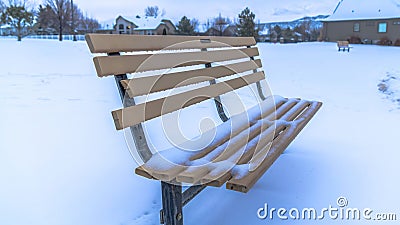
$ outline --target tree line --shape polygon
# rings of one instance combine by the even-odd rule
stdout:
[[[73,3],[73,0],[45,0],[38,7],[34,3],[27,0],[8,0],[8,2],[4,2],[0,0],[0,20],[2,24],[6,24],[14,29],[19,42],[24,35],[28,35],[32,33],[41,34],[58,34],[61,42],[63,39],[63,34],[82,34],[95,31],[100,28],[99,22],[95,19],[85,15],[77,5]]]
[[[82,11],[72,0],[43,0],[43,3],[37,6],[27,0],[8,0],[8,2],[4,2],[0,0],[0,23],[7,24],[15,29],[19,42],[23,36],[33,33],[38,34],[59,34],[59,39],[61,42],[64,34],[82,34],[94,32],[100,28],[99,22],[95,19],[87,16]],[[205,24],[200,24],[199,20],[195,18],[190,19],[184,15],[176,25],[178,35],[200,35],[206,30],[206,35],[215,36],[251,36],[260,41],[270,40],[271,41],[278,41],[282,38],[290,40],[294,39],[298,40],[300,35],[302,40],[314,41],[319,37],[320,29],[312,29],[309,21],[306,21],[302,24],[293,28],[288,27],[284,29],[278,26],[271,27],[270,25],[262,27],[255,22],[255,14],[247,7],[232,20],[219,14],[216,18],[208,19]],[[165,10],[160,10],[158,6],[148,6],[144,11],[146,17],[152,17],[156,18],[165,15]],[[268,34],[260,34],[261,30],[268,30]]]
[[[283,39],[286,41],[315,41],[319,38],[320,32],[320,28],[312,28],[310,21],[304,21],[303,23],[292,28],[290,27],[283,28],[278,25],[274,26],[257,24],[255,20],[255,15],[247,6],[234,20],[220,15],[207,21],[206,23],[202,25],[203,30],[207,30],[207,35],[224,36],[249,36],[254,37],[259,41],[279,41]],[[183,35],[198,35],[202,32],[199,32],[199,22],[196,18],[190,19],[184,15],[176,25],[178,34]],[[261,31],[267,31],[266,34],[260,34]]]
[[[203,28],[209,32],[209,35],[222,36],[249,36],[258,37],[258,29],[255,22],[255,15],[247,6],[238,16],[233,22],[229,17],[224,17],[220,14],[216,17],[210,20],[203,24]],[[200,25],[199,21],[195,18],[191,19],[185,16],[183,16],[176,26],[178,34],[185,35],[195,35],[199,33],[198,28]]]

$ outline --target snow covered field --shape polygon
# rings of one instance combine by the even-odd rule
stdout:
[[[137,176],[132,172],[136,166],[127,149],[123,132],[115,131],[110,111],[121,107],[113,78],[96,78],[90,54],[84,42],[64,42],[37,40],[25,40],[19,44],[14,40],[0,40],[0,195],[0,225],[108,225],[159,224],[158,215],[161,208],[160,184]],[[367,221],[307,220],[259,220],[256,211],[267,203],[269,207],[299,208],[312,207],[319,209],[336,205],[336,199],[341,196],[348,198],[349,207],[370,208],[376,213],[396,213],[400,221],[399,175],[400,167],[399,135],[400,119],[400,68],[398,63],[400,48],[390,47],[355,45],[350,53],[337,52],[335,43],[305,43],[288,45],[259,44],[264,67],[273,93],[289,97],[298,97],[323,101],[324,106],[306,128],[247,195],[220,188],[208,188],[184,209],[184,223],[189,225],[218,224],[336,224],[397,224],[398,222]]]

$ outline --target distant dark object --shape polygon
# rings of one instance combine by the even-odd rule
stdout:
[[[351,36],[348,40],[349,43],[352,44],[361,44],[362,42],[360,37],[356,36]]]
[[[387,37],[384,37],[380,39],[378,43],[378,45],[386,46],[390,46],[394,43]]]
[[[400,46],[400,39],[397,39],[394,44],[394,46]]]

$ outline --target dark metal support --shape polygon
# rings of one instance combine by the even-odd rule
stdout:
[[[266,98],[262,90],[262,88],[261,81],[257,81],[259,82],[256,82],[257,89],[259,96],[260,97],[263,102]],[[250,59],[254,61],[255,59],[254,57],[250,57]],[[258,72],[256,71],[258,70],[253,70],[254,73]],[[251,48],[251,46],[247,46],[247,48]]]
[[[144,133],[143,129],[142,124],[139,124],[135,125],[130,127],[130,128],[136,148],[139,154],[139,155],[144,162],[146,162],[151,158],[152,154],[148,146]],[[135,102],[133,98],[129,98],[126,94],[125,90],[121,83],[122,80],[124,80],[128,79],[126,74],[122,74],[120,75],[114,75],[115,79],[121,99],[122,102],[124,107],[128,107],[136,105],[135,104]],[[116,55],[120,55],[120,53],[116,52],[118,53],[110,53],[107,55],[111,56]]]
[[[206,188],[206,185],[200,185],[198,186],[193,186],[189,188],[185,191],[183,193],[183,198],[182,202],[183,206],[187,205],[188,203],[202,191]]]
[[[173,184],[170,184],[165,182],[161,182],[162,196],[162,203],[163,209],[161,215],[162,216],[161,221],[162,222],[166,225],[183,225],[183,206],[182,201],[183,197],[182,190],[182,186]]]
[[[256,81],[256,85],[257,87],[258,93],[262,101],[264,101],[266,98],[262,90],[261,82],[259,80],[257,83]]]
[[[229,120],[229,119],[225,113],[222,105],[220,96],[218,96],[214,98],[214,100],[217,110],[219,116],[222,121],[225,122]],[[208,63],[204,65],[206,68],[210,68],[212,67],[211,63]],[[212,80],[208,83],[210,83],[210,85],[216,84],[216,80]]]

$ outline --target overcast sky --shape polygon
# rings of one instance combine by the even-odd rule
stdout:
[[[90,16],[96,18],[101,22],[113,19],[120,15],[128,16],[143,15],[145,7],[157,5],[161,10],[164,9],[166,13],[164,17],[171,19],[176,22],[184,15],[190,18],[196,18],[202,21],[218,16],[219,13],[225,17],[235,18],[247,5],[256,15],[256,19],[265,22],[288,20],[292,20],[307,15],[311,16],[323,14],[331,14],[340,0],[253,0],[249,1],[239,0],[99,0],[95,1],[91,0],[74,0],[75,3]]]

